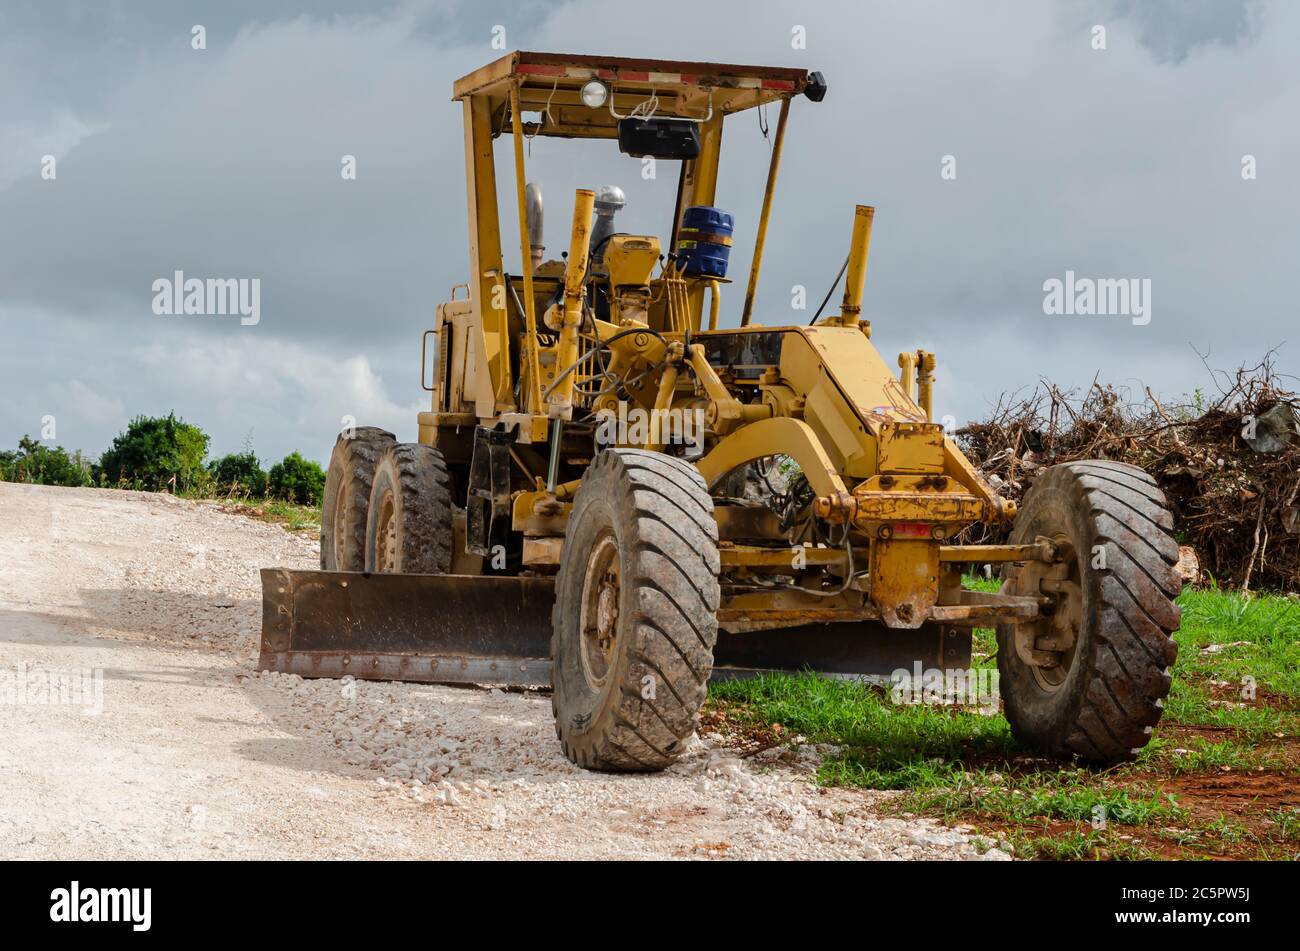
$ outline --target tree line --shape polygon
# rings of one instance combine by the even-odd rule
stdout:
[[[208,461],[210,438],[200,427],[184,421],[173,412],[161,417],[136,416],[96,462],[60,446],[51,447],[26,435],[20,438],[17,450],[0,450],[0,480],[44,485],[105,487],[153,491],[165,490],[197,496],[229,495],[252,499],[279,499],[309,505],[319,504],[326,476],[320,465],[293,452],[266,469],[251,448]]]

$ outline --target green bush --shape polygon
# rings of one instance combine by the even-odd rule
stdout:
[[[0,479],[5,481],[62,486],[88,486],[92,484],[90,465],[83,459],[80,452],[69,452],[61,446],[50,448],[26,435],[20,439],[18,451],[0,452]]]
[[[52,485],[124,488],[146,491],[166,490],[175,475],[175,492],[191,498],[210,498],[233,495],[249,498],[274,498],[306,506],[319,505],[327,475],[320,465],[293,452],[266,472],[251,447],[204,464],[210,439],[204,431],[170,413],[164,417],[137,416],[102,455],[98,466],[91,466],[79,451],[71,453],[61,447],[50,448],[24,435],[16,451],[0,451],[0,480]]]
[[[175,475],[177,491],[186,490],[203,471],[203,461],[207,453],[209,438],[200,428],[184,422],[171,412],[165,417],[151,417],[139,416],[132,420],[126,431],[115,438],[112,445],[100,458],[101,484],[116,485],[126,484],[147,489],[163,489]]]
[[[310,505],[318,504],[323,493],[326,476],[325,472],[319,464],[305,459],[297,452],[293,452],[271,468],[269,475],[269,489],[271,495],[285,500]]]
[[[216,492],[243,494],[255,497],[262,497],[267,493],[268,475],[262,468],[256,455],[251,450],[240,453],[232,453],[210,463],[209,471],[215,483]]]

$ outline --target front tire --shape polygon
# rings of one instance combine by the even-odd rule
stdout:
[[[422,444],[397,444],[387,450],[376,466],[368,509],[365,543],[365,570],[372,573],[427,574],[450,573],[453,553],[451,478],[444,459],[438,449]]]
[[[1130,759],[1149,741],[1170,689],[1180,611],[1173,601],[1181,589],[1177,574],[1178,546],[1172,535],[1173,521],[1163,494],[1150,476],[1135,466],[1103,460],[1087,460],[1052,467],[1033,484],[1017,517],[1010,543],[1027,544],[1046,536],[1067,556],[1055,569],[1031,562],[1019,568],[1003,587],[1006,594],[1051,595],[1056,603],[1041,627],[1024,626],[1018,644],[1016,625],[998,627],[998,667],[1006,716],[1017,739],[1048,754],[1108,764]]]
[[[615,449],[602,452],[592,462],[577,493],[562,550],[553,617],[552,660],[553,709],[557,733],[567,758],[587,769],[645,771],[664,769],[676,760],[694,731],[712,667],[719,601],[717,533],[711,497],[697,469],[677,459],[640,450]]]
[[[393,434],[375,427],[358,427],[350,435],[340,434],[331,455],[322,503],[320,560],[322,570],[359,572],[365,570],[365,541],[368,508],[376,463],[386,450],[396,442]]]

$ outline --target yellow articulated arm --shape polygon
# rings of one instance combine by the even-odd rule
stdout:
[[[557,356],[557,366],[565,369],[578,360],[578,337],[582,322],[586,298],[585,279],[587,268],[589,238],[595,195],[590,189],[579,189],[576,194],[569,255],[565,271],[563,313]],[[548,415],[553,419],[571,419],[573,408],[572,400],[575,376],[571,373],[560,380],[550,393],[548,399]]]
[[[920,370],[924,402],[932,400],[933,356],[914,353],[904,363],[904,381],[892,374],[861,328],[837,322],[810,327],[748,330],[739,333],[780,335],[779,363],[756,381],[761,400],[740,403],[731,425],[696,464],[710,486],[741,464],[782,453],[797,461],[816,496],[813,513],[821,519],[852,528],[852,544],[869,546],[869,554],[859,552],[856,571],[866,569],[868,596],[883,622],[894,628],[917,628],[935,616],[940,594],[942,544],[972,522],[1002,523],[1015,515],[1014,504],[997,496],[914,397],[918,379],[906,372]],[[711,396],[708,374],[699,373],[702,388]],[[751,418],[760,407],[767,418]]]
[[[745,425],[729,436],[719,441],[715,448],[696,463],[707,484],[711,486],[741,465],[779,453],[789,456],[799,464],[817,496],[848,499],[847,488],[814,430],[804,421],[786,417],[774,417]]]

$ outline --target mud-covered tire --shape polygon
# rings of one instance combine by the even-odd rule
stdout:
[[[320,563],[322,570],[363,571],[367,514],[375,466],[385,451],[396,442],[393,434],[375,427],[357,427],[350,436],[341,433],[331,454],[322,502]]]
[[[1033,484],[1016,519],[1011,543],[1033,543],[1039,536],[1066,538],[1075,555],[1072,571],[1082,592],[1082,606],[1073,656],[1059,683],[1048,690],[1016,650],[1012,625],[998,628],[998,663],[1005,714],[1017,739],[1048,754],[1106,764],[1131,759],[1148,741],[1163,711],[1177,649],[1172,636],[1180,624],[1180,609],[1173,603],[1181,584],[1174,569],[1179,553],[1166,500],[1153,479],[1137,467],[1111,461],[1089,460],[1054,466]],[[1009,593],[1021,593],[1013,579],[1004,588]]]
[[[422,444],[397,444],[387,450],[376,465],[368,508],[365,544],[365,570],[369,572],[409,574],[444,574],[450,572],[453,552],[451,477],[444,459],[438,449]]]
[[[552,622],[553,704],[557,734],[567,757],[586,769],[644,771],[664,769],[676,760],[695,729],[711,671],[717,630],[719,556],[712,501],[701,475],[688,463],[653,452],[617,449],[602,451],[591,463],[576,496],[561,555]],[[584,611],[598,582],[611,591],[607,602],[618,609],[607,629],[613,632],[612,645],[604,652],[592,611]],[[598,579],[601,557],[615,560],[616,584],[608,584],[609,571]]]

